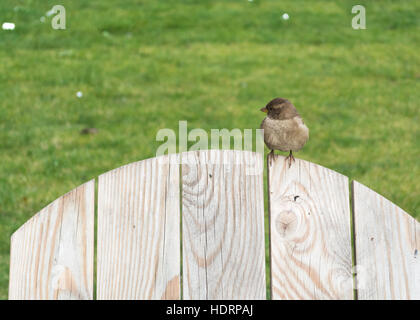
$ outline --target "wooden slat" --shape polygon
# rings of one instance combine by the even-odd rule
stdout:
[[[283,156],[276,156],[274,161],[268,167],[269,189],[271,272],[272,299],[353,299],[353,290],[350,227],[349,189],[348,178],[334,171],[306,161],[298,159],[290,167]]]
[[[61,300],[70,299],[92,299],[93,295],[94,214],[94,179],[61,197],[42,210],[30,219],[13,234],[11,240],[11,253],[9,291],[9,299]]]
[[[207,150],[182,154],[182,193],[183,231],[183,287],[184,299],[266,299],[264,234],[263,166],[261,154],[249,152],[226,150]]]
[[[354,180],[352,185],[353,193],[353,210],[355,226],[355,233],[357,273],[357,280],[358,299],[364,300],[377,299],[420,299],[420,223],[397,206],[372,190]]]
[[[127,165],[99,176],[98,199],[98,251],[97,262],[98,268],[97,287],[98,299],[180,299],[180,293],[180,244],[179,165],[175,163],[175,155],[145,160]]]

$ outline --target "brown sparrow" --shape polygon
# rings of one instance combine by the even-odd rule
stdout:
[[[271,149],[269,156],[274,157],[274,150],[289,151],[289,155],[286,157],[286,161],[289,160],[289,167],[291,166],[291,162],[296,160],[292,155],[292,151],[298,151],[303,147],[309,138],[309,130],[294,106],[289,100],[281,98],[275,98],[268,103],[266,107],[259,109],[267,114],[261,124],[261,129],[264,129],[264,141],[268,148]]]

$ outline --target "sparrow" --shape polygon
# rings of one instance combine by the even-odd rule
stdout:
[[[264,142],[271,151],[269,155],[270,156],[270,166],[271,164],[271,159],[274,155],[274,150],[289,151],[289,155],[286,157],[285,161],[289,160],[289,169],[291,166],[292,160],[295,161],[292,152],[300,150],[305,144],[309,138],[309,130],[293,104],[289,100],[282,98],[275,98],[269,102],[266,106],[260,109],[263,112],[267,113],[267,115],[262,122],[260,128],[264,130]]]

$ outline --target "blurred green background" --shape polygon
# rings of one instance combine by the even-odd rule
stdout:
[[[178,129],[178,120],[187,120],[190,129],[195,128],[258,128],[264,115],[258,109],[276,96],[289,98],[297,107],[311,131],[310,141],[297,156],[333,169],[368,186],[419,218],[420,184],[420,136],[419,132],[420,70],[420,34],[419,25],[420,1],[341,1],[209,0],[193,1],[111,0],[31,1],[1,0],[0,5],[0,22],[15,22],[16,28],[12,31],[0,30],[0,299],[7,299],[10,235],[32,215],[66,192],[106,171],[137,160],[153,157],[159,144],[154,137],[160,128]],[[66,30],[54,30],[46,13],[55,3],[64,5],[67,13]],[[351,7],[357,4],[366,6],[367,30],[353,30]],[[99,129],[96,134],[83,135],[79,132],[86,127]],[[283,20],[282,15],[287,12],[291,19]],[[75,97],[78,90],[84,94],[82,98]]]

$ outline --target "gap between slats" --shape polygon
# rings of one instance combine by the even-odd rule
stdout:
[[[353,299],[358,301],[357,280],[357,264],[356,247],[355,220],[355,216],[354,211],[355,213],[354,202],[354,194],[353,181],[355,180],[349,180],[349,192],[350,214],[351,236],[352,259],[352,265],[353,287]]]

